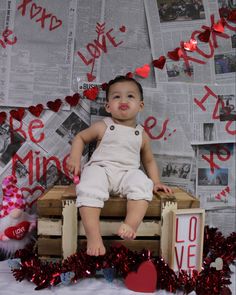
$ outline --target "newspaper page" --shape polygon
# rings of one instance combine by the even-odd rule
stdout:
[[[144,1],[147,18],[148,26],[153,58],[157,59],[162,55],[167,56],[167,53],[181,47],[181,42],[190,42],[190,38],[197,41],[197,46],[199,50],[185,51],[187,57],[191,58],[188,65],[183,57],[178,61],[174,61],[173,59],[167,58],[165,68],[161,71],[155,68],[156,81],[163,82],[167,82],[212,83],[216,81],[219,83],[234,83],[236,75],[235,31],[226,27],[224,33],[228,37],[217,36],[217,46],[210,48],[208,43],[200,42],[197,38],[200,32],[204,32],[202,25],[211,28],[212,24],[212,15],[215,21],[220,20],[219,11],[222,1],[217,2],[217,0],[212,1],[202,0],[194,1],[190,2],[185,0],[181,1],[173,1],[151,0],[149,1]]]
[[[80,81],[99,82],[104,83],[118,75],[124,75],[129,72],[134,73],[137,68],[141,68],[145,65],[149,65],[152,60],[151,48],[148,35],[148,30],[147,26],[143,0],[130,1],[102,0],[97,1],[95,6],[93,0],[78,0],[78,19],[76,31],[76,38],[75,63],[73,75],[73,84]],[[153,67],[150,67],[150,73],[146,79],[142,79],[137,74],[136,78],[142,82],[144,86],[151,87],[155,86]]]
[[[235,82],[234,84],[212,85],[205,85],[201,84],[195,85],[191,84],[190,112],[192,127],[191,144],[201,144],[225,142],[236,142],[236,109]]]
[[[200,198],[201,207],[209,210],[219,208],[232,208],[236,206],[235,189],[235,149],[236,145],[232,143],[222,143],[220,144],[204,145],[200,145],[197,147],[196,170],[196,188],[197,194]]]
[[[27,107],[28,106],[39,103],[45,104],[49,101],[58,98],[62,99],[71,93],[72,71],[75,32],[77,0],[68,0],[61,2],[58,6],[58,1],[54,0],[50,1],[37,0],[37,4],[30,2],[25,6],[24,1],[20,0],[9,0],[7,4],[11,7],[10,14],[10,20],[12,20],[12,29],[18,41],[10,47],[10,60],[8,64],[9,73],[7,85],[8,92],[2,100],[2,105]]]

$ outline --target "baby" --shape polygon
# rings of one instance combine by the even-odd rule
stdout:
[[[161,183],[156,162],[151,149],[149,138],[142,126],[136,123],[136,119],[138,114],[144,107],[142,86],[133,78],[123,76],[119,76],[109,82],[106,91],[106,111],[112,115],[104,119],[93,124],[88,128],[78,133],[73,140],[71,151],[67,164],[69,171],[75,175],[80,174],[80,160],[85,145],[93,141],[97,141],[97,146],[88,163],[85,164],[82,171],[80,181],[76,188],[77,198],[77,204],[84,227],[87,239],[87,254],[96,256],[105,254],[106,250],[104,246],[100,232],[99,220],[101,209],[104,205],[104,201],[108,200],[110,193],[115,194],[120,194],[127,198],[127,213],[124,222],[120,226],[117,234],[124,239],[135,239],[137,230],[146,212],[149,203],[153,197],[153,193],[162,190],[167,193],[172,193],[171,189],[167,186]],[[140,170],[140,159],[145,170],[146,174]]]

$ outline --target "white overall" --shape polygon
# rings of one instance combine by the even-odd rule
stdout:
[[[102,208],[110,193],[115,194],[120,194],[128,199],[137,200],[144,200],[151,201],[153,197],[153,183],[140,169],[140,153],[142,142],[142,136],[143,128],[140,124],[134,128],[118,124],[115,124],[111,118],[108,117],[103,120],[107,124],[107,128],[99,145],[94,152],[89,161],[83,168],[80,181],[76,188],[77,196],[77,206],[99,207]]]

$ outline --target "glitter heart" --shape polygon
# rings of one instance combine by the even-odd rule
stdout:
[[[133,73],[132,72],[128,72],[125,76],[129,78],[133,78]]]
[[[80,99],[80,94],[78,93],[76,93],[72,96],[67,96],[65,99],[68,104],[72,107],[76,106],[78,103]]]
[[[229,14],[228,13],[227,20],[235,23],[236,21],[236,9],[232,10]]]
[[[159,68],[159,69],[163,69],[166,61],[166,57],[164,56],[160,56],[159,59],[153,60],[152,64],[154,65],[152,66]]]
[[[206,42],[205,43],[209,42],[211,31],[208,29],[206,29],[206,30],[198,35],[198,39],[202,42]]]
[[[195,51],[197,46],[197,41],[195,39],[191,38],[188,42],[184,42],[184,49],[188,51]]]
[[[83,95],[87,98],[91,100],[95,100],[97,97],[99,91],[98,87],[93,87],[89,89],[88,89],[83,92]]]
[[[122,32],[125,32],[126,31],[126,27],[123,25],[118,29]]]
[[[55,101],[51,101],[47,102],[47,105],[49,109],[55,112],[58,112],[61,106],[62,102],[60,99],[56,99]]]
[[[179,61],[180,58],[179,53],[179,49],[181,48],[177,47],[179,48],[175,48],[175,50],[171,51],[170,50],[167,54],[169,58],[175,61]]]
[[[28,109],[30,113],[37,117],[39,117],[43,110],[43,105],[41,104],[39,104],[35,106],[30,106]]]
[[[222,270],[223,268],[223,261],[221,257],[217,257],[219,258],[216,258],[215,262],[212,262],[210,265],[210,267],[213,267],[217,269],[215,270]]]
[[[150,72],[150,66],[147,64],[143,65],[142,67],[138,68],[136,68],[135,73],[136,74],[141,77],[143,78],[147,78]]]
[[[25,110],[22,108],[20,108],[16,110],[11,110],[10,113],[13,118],[19,121],[21,121],[24,116]]]
[[[7,117],[7,116],[6,112],[2,111],[4,112],[0,112],[0,124],[3,124],[5,121]]]
[[[212,26],[213,30],[217,32],[222,33],[224,32],[224,28],[223,24],[221,20],[220,19],[217,23]]]

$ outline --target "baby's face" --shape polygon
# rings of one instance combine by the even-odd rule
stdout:
[[[136,119],[138,112],[142,110],[144,106],[144,104],[141,98],[140,92],[137,85],[131,81],[126,81],[122,82],[118,82],[110,86],[108,97],[108,101],[106,105],[106,111],[112,115],[112,117],[121,120],[127,120]]]

